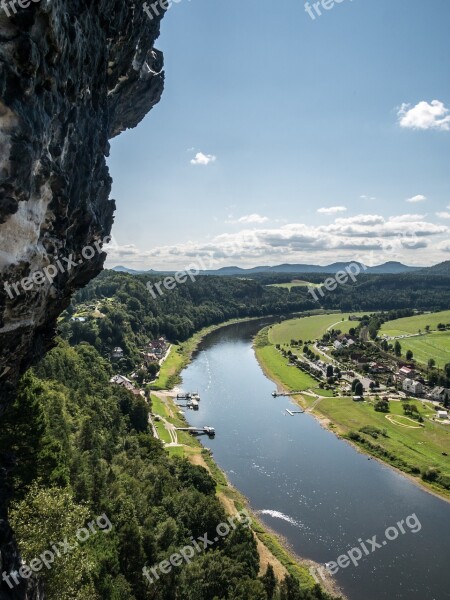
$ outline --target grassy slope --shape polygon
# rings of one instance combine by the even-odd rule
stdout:
[[[423,336],[404,339],[400,340],[403,354],[410,350],[412,351],[416,360],[420,363],[427,365],[429,358],[434,358],[437,367],[442,368],[448,363],[450,363],[450,331],[444,332],[433,332]]]
[[[436,313],[420,315],[389,321],[382,326],[381,333],[385,333],[388,335],[397,335],[417,333],[420,328],[423,332],[428,324],[432,329],[436,329],[439,323],[450,324],[450,310]]]
[[[450,363],[450,331],[441,332],[433,331],[431,333],[411,338],[400,339],[404,355],[410,349],[414,354],[415,359],[422,364],[427,364],[430,358],[434,358],[438,367],[443,368],[445,364]],[[389,336],[398,336],[418,333],[419,330],[425,333],[425,328],[428,324],[432,330],[436,329],[439,323],[450,323],[450,311],[444,311],[442,312],[422,315],[390,321],[384,324],[381,329],[380,334],[385,334]]]
[[[412,401],[418,408],[425,420],[424,427],[412,429],[390,422],[383,413],[376,413],[371,402],[356,403],[349,399],[324,398],[316,407],[314,412],[327,417],[337,426],[339,433],[346,435],[350,430],[357,431],[362,427],[370,425],[387,432],[388,437],[379,436],[376,440],[366,434],[365,437],[373,443],[378,444],[404,461],[410,466],[423,470],[432,467],[439,468],[443,474],[450,475],[450,466],[448,457],[443,456],[442,452],[450,453],[450,428],[430,422],[427,417],[436,413],[429,405],[425,408],[421,402]],[[403,410],[401,402],[391,402],[391,416],[403,415]],[[415,423],[403,421],[415,427]],[[443,493],[439,487],[439,493]]]
[[[318,389],[318,382],[308,374],[295,367],[288,366],[288,360],[282,356],[280,352],[272,345],[260,345],[257,343],[255,349],[256,355],[265,372],[269,378],[283,386],[289,390],[304,390],[313,389],[318,395],[325,396],[332,396],[332,391]]]
[[[335,329],[339,329],[344,333],[348,333],[349,329],[359,324],[348,320],[348,313],[331,313],[333,314],[318,315],[287,320],[272,327],[269,334],[270,341],[274,344],[284,344],[289,343],[291,339],[314,340],[321,338],[326,331],[333,326]]]

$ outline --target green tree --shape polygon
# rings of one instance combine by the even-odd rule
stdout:
[[[141,396],[137,396],[134,402],[132,410],[130,416],[130,420],[133,428],[138,432],[144,432],[148,430],[148,422],[150,410],[148,405],[146,401]]]
[[[277,579],[276,579],[273,567],[270,563],[267,568],[266,572],[261,578],[262,583],[264,587],[268,600],[273,600],[277,586]]]
[[[90,515],[87,507],[76,504],[70,491],[56,488],[40,489],[35,483],[23,500],[13,505],[9,518],[17,536],[22,557],[27,564],[45,552],[52,550],[52,546],[67,539],[73,550],[54,557],[55,563],[51,569],[42,568],[38,576],[45,582],[46,596],[49,600],[95,600],[100,599],[94,588],[91,574],[95,564],[92,555],[89,540],[82,544],[78,542],[76,535],[79,529],[83,528]]]
[[[362,383],[360,381],[356,384],[355,389],[355,396],[363,396],[364,392],[364,388]]]

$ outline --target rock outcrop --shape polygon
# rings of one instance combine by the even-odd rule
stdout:
[[[161,97],[164,79],[162,54],[153,47],[159,33],[160,18],[145,15],[142,0],[20,0],[21,8],[17,0],[6,0],[0,9],[0,416],[13,397],[19,375],[52,346],[58,316],[68,306],[72,294],[102,270],[105,257],[102,246],[112,227],[115,203],[109,199],[111,180],[106,164],[110,139],[130,127],[136,126]],[[15,457],[1,456],[0,464],[0,573],[17,565],[18,559],[10,529],[4,519],[7,472]],[[39,591],[11,590],[1,581],[0,599],[42,597]]]

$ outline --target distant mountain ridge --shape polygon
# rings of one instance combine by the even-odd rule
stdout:
[[[450,259],[449,261],[445,261],[434,266],[422,269],[421,272],[428,274],[439,276],[440,275],[441,276],[450,275]]]
[[[258,273],[293,274],[310,274],[315,273],[334,274],[344,269],[350,264],[357,261],[350,261],[346,262],[337,262],[326,266],[310,264],[284,264],[273,266],[261,266],[250,268],[243,268],[235,266],[222,267],[221,269],[200,271],[200,275],[231,276],[247,276]],[[390,261],[379,265],[371,267],[367,267],[362,271],[369,274],[404,274],[418,272],[424,273],[427,272],[433,275],[450,275],[450,261],[445,262],[431,267],[420,267],[408,266],[396,261]],[[147,274],[147,275],[170,274],[176,272],[172,270],[163,271],[151,270],[135,270],[122,266],[116,266],[112,270],[119,272],[123,272],[135,275]]]

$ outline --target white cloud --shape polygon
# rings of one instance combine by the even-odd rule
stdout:
[[[247,228],[233,233],[226,233],[206,239],[153,248],[142,252],[133,245],[120,246],[114,249],[108,259],[108,264],[112,266],[120,263],[140,269],[182,269],[201,258],[208,264],[203,268],[218,268],[228,265],[252,266],[264,264],[295,263],[293,262],[327,264],[340,260],[360,260],[368,264],[379,264],[393,259],[414,264],[442,260],[450,246],[448,242],[450,227],[425,221],[424,215],[407,214],[390,217],[362,214],[346,218],[336,218],[330,225],[312,226],[301,223],[280,224],[273,227],[261,225],[256,229],[247,223]],[[248,215],[240,218],[245,219],[254,215]]]
[[[360,199],[365,200],[375,201],[378,198],[374,197],[370,197],[366,195],[362,195],[361,194]]]
[[[431,104],[425,101],[420,102],[412,108],[410,104],[403,104],[398,111],[399,123],[401,127],[405,128],[426,130],[433,129],[448,131],[450,130],[450,110],[445,106],[443,102],[434,99]]]
[[[406,202],[412,203],[416,203],[426,201],[427,199],[427,197],[423,195],[417,195],[407,199]]]
[[[442,219],[450,219],[450,212],[438,212],[437,211],[436,216]]]
[[[262,224],[268,222],[269,218],[265,216],[260,215],[256,213],[251,213],[253,214],[245,215],[239,218],[234,218],[232,214],[228,215],[228,219],[225,222],[228,224]]]
[[[438,250],[442,251],[443,252],[449,252],[450,254],[450,242],[448,241],[444,241],[437,245]]]
[[[390,223],[391,222],[395,222],[414,221],[420,221],[424,219],[426,215],[418,214],[403,214],[405,215],[394,216],[389,218]]]
[[[237,223],[246,224],[261,224],[266,222],[270,220],[269,219],[268,217],[253,213],[254,214],[246,215],[241,217],[236,221]]]
[[[321,214],[328,214],[332,215],[335,214],[342,212],[346,212],[347,208],[343,206],[335,206],[331,207],[326,207],[320,208],[316,211]]]
[[[211,163],[216,161],[217,157],[214,155],[209,154],[207,155],[201,152],[198,152],[192,160],[190,161],[192,165],[199,165],[206,166]]]

